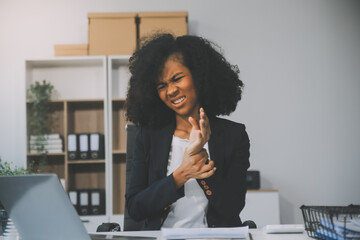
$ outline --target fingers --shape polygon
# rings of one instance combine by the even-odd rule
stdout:
[[[198,179],[207,178],[211,176],[215,173],[216,169],[216,167],[214,167],[214,161],[211,161],[210,159],[209,163],[204,165],[202,169],[202,171],[197,177]]]
[[[210,139],[211,131],[210,127],[209,120],[203,108],[200,108],[200,130],[205,141],[206,142]]]
[[[185,181],[185,182],[191,178],[199,179],[202,178],[207,178],[214,174],[216,170],[214,166],[214,161],[211,161],[207,158],[209,158],[207,151],[204,149],[202,149],[195,154],[194,155],[190,155],[186,148],[183,160],[179,168],[181,168],[181,172],[184,177]]]
[[[216,169],[216,167],[214,167],[214,161],[209,160],[209,163],[207,164],[205,164],[208,159],[206,157],[206,160],[202,162],[202,166],[199,169],[198,173],[195,178],[199,179],[204,178],[205,178],[209,177],[215,173]]]
[[[208,178],[214,174],[216,170],[215,166],[213,169],[200,175],[199,179],[203,179]]]
[[[191,125],[192,125],[192,129],[190,133],[189,140],[190,140],[188,149],[190,155],[193,155],[197,153],[202,149],[205,144],[209,141],[211,132],[210,127],[209,120],[205,113],[204,109],[200,107],[200,118],[199,122],[194,118],[189,116],[188,120]]]
[[[192,117],[189,117],[188,120],[192,126],[194,128],[192,129],[199,130],[200,129],[198,124],[196,120]]]
[[[216,168],[213,168],[213,169],[205,173],[201,174],[199,178],[197,179],[203,179],[211,177],[215,172],[216,170]]]

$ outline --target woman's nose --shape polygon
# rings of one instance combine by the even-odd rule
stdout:
[[[173,84],[169,84],[167,91],[167,94],[171,97],[173,97],[177,95],[178,91],[178,90],[177,86]]]

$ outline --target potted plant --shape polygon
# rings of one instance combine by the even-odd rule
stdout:
[[[47,152],[45,148],[46,139],[45,135],[50,134],[51,118],[52,113],[49,102],[54,89],[53,85],[43,80],[43,83],[37,82],[31,84],[28,90],[28,98],[30,102],[30,107],[29,123],[29,135],[37,136],[35,142],[34,146],[36,146],[37,152],[42,154],[41,162],[44,163],[46,160],[47,155],[46,154]]]
[[[21,175],[30,174],[30,171],[21,167],[16,167],[18,166],[11,167],[11,163],[7,162],[3,162],[0,157],[0,176],[17,175]],[[8,221],[8,215],[1,202],[0,200],[0,231],[1,235],[4,228],[5,229],[6,226]],[[29,167],[30,169],[32,168],[30,167]]]

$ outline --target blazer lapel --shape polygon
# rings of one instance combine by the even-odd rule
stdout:
[[[173,121],[172,123],[160,129],[155,130],[151,140],[153,145],[152,144],[153,147],[151,155],[152,155],[152,160],[154,160],[154,166],[156,170],[158,177],[162,178],[166,177],[169,153],[171,146],[172,139],[175,127],[175,123]]]
[[[225,155],[225,140],[223,135],[223,131],[221,130],[221,126],[218,122],[216,118],[210,120],[211,134],[210,139],[208,145],[209,143],[210,160],[214,160],[215,166],[219,166],[223,164]]]

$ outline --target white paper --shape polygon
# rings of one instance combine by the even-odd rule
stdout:
[[[248,235],[248,228],[247,226],[245,227],[223,228],[162,228],[161,231],[164,238],[169,239],[179,239],[202,238],[246,238]]]
[[[263,231],[266,233],[303,233],[305,230],[305,228],[303,224],[277,224],[275,225],[267,225],[263,227]]]

